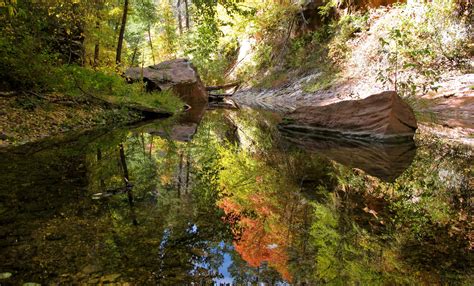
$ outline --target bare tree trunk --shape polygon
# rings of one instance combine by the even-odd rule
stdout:
[[[116,53],[116,64],[120,64],[121,62],[121,55],[123,43],[124,36],[126,23],[127,19],[128,9],[129,4],[129,0],[125,0],[124,5],[123,13],[122,16],[122,20],[119,35],[117,48]]]
[[[98,39],[95,45],[94,52],[94,57],[93,66],[95,69],[98,65],[99,57],[100,45]]]
[[[148,31],[149,43],[151,51],[153,62],[154,66],[156,64],[154,52],[152,41],[151,34],[151,28],[152,27],[148,26]]]
[[[182,25],[181,8],[181,0],[178,0],[177,5],[177,9],[178,23],[179,33],[181,36],[183,28]]]
[[[121,164],[123,172],[125,184],[125,187],[127,194],[130,210],[130,212],[132,220],[133,225],[138,225],[134,205],[134,200],[132,190],[132,184],[130,184],[129,179],[129,174],[127,166],[126,161],[125,153],[123,144],[119,144],[119,151]]]
[[[143,131],[141,134],[142,148],[144,157],[146,157],[146,152],[145,139]]]
[[[187,195],[189,187],[190,170],[191,166],[190,159],[190,155],[189,150],[188,150],[186,158],[186,187],[185,191]]]
[[[137,44],[134,49],[132,56],[131,63],[132,66],[134,66],[134,61],[135,63],[136,56],[138,49],[138,44]]]
[[[94,53],[94,68],[96,68],[99,64],[99,42],[98,40],[96,44],[95,42]]]
[[[119,147],[119,151],[121,163],[123,174],[124,179],[125,179],[128,197],[130,205],[133,205],[133,198],[131,193],[128,189],[129,178],[129,174],[127,166],[126,161],[125,153],[123,144],[120,144]]]
[[[100,180],[100,191],[102,192],[106,191],[105,186],[105,181],[101,175]],[[97,151],[97,158],[98,164],[102,164],[100,162],[102,159],[102,153],[100,148],[98,148]]]
[[[189,13],[188,4],[188,0],[184,0],[185,6],[185,20],[186,28],[188,31],[190,27],[189,22]]]
[[[149,157],[152,158],[153,142],[154,137],[151,133],[150,136],[151,136],[150,140],[149,153]]]
[[[95,69],[98,65],[100,50],[100,42],[98,37],[96,40],[96,41],[94,49],[94,57],[93,62],[93,66]],[[98,33],[100,30],[100,11],[102,8],[102,4],[101,6],[100,0],[97,0],[95,1],[97,13],[96,17],[97,17],[96,23],[96,27],[95,27]]]
[[[183,166],[183,152],[181,151],[179,155],[180,155],[179,171],[178,174],[178,197],[181,197],[182,180]]]

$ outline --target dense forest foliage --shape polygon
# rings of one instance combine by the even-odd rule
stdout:
[[[65,1],[0,1],[1,36],[0,51],[2,84],[12,87],[52,89],[58,88],[58,78],[65,78],[72,72],[70,66],[75,65],[94,70],[99,73],[109,75],[116,71],[119,75],[128,66],[146,66],[170,59],[183,57],[191,59],[200,71],[204,80],[209,83],[227,81],[231,76],[249,80],[259,73],[265,77],[271,69],[270,78],[282,77],[277,73],[288,69],[315,68],[328,69],[331,74],[337,73],[337,67],[350,53],[349,40],[357,34],[367,29],[372,8],[395,1],[310,1],[200,0],[196,1],[186,0],[161,1],[147,0],[118,1],[98,0],[82,1],[69,0]],[[414,1],[415,4],[404,4],[402,19],[381,41],[381,52],[386,53],[389,65],[379,73],[382,81],[391,80],[389,75],[414,69],[429,81],[435,80],[440,68],[450,68],[463,65],[469,56],[469,24],[472,16],[470,12],[471,3],[463,1],[435,1],[426,3]],[[400,89],[413,88],[414,79],[399,80]],[[245,49],[252,50],[251,60],[245,58]]]

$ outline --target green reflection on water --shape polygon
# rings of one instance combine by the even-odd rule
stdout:
[[[198,127],[202,111],[189,119],[174,119],[113,131],[101,131],[24,146],[1,153],[0,196],[0,273],[7,272],[14,274],[4,281],[14,284],[25,282],[72,283],[128,282],[133,284],[188,285],[192,283],[208,284],[222,276],[220,268],[226,259],[231,259],[230,273],[236,283],[285,281],[296,284],[369,285],[426,284],[468,284],[472,276],[472,149],[424,139],[417,142],[419,149],[401,149],[342,142],[326,142],[281,136],[276,127],[278,115],[251,110],[206,112]],[[119,148],[122,143],[131,186],[127,192]]]

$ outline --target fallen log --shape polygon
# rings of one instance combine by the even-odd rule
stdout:
[[[208,109],[210,110],[219,109],[239,109],[239,108],[233,100],[229,99],[228,99],[224,97],[222,100],[217,101],[213,101],[211,100],[208,105]]]
[[[234,93],[228,94],[219,94],[209,93],[209,97],[220,97],[220,98],[232,96],[233,94]]]
[[[230,83],[222,85],[212,86],[207,86],[206,89],[208,91],[213,91],[217,90],[226,89],[234,87],[237,89],[241,84],[241,82],[233,82],[235,83]]]
[[[123,194],[127,193],[133,186],[131,183],[130,185],[126,187],[122,187],[105,191],[106,192],[102,192],[96,193],[92,195],[92,199],[99,199],[109,197],[116,195]]]

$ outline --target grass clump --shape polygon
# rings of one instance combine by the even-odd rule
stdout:
[[[142,87],[140,83],[131,84],[135,87],[133,88],[138,90],[126,96],[116,97],[118,96],[107,96],[106,99],[110,102],[116,103],[125,106],[134,105],[138,105],[151,108],[158,108],[164,111],[172,112],[173,113],[181,110],[184,104],[172,91],[168,91],[152,92],[145,93],[141,91]]]

